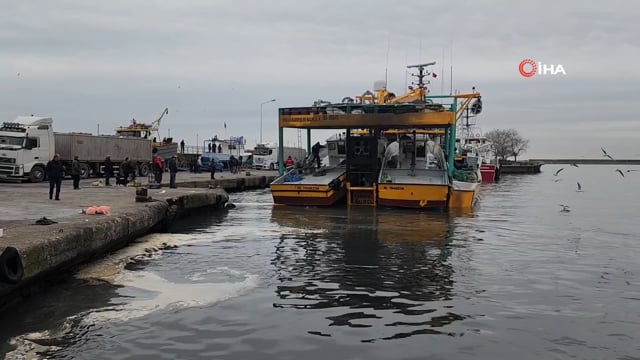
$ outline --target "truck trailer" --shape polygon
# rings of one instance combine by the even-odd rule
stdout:
[[[65,175],[71,175],[71,161],[77,155],[81,165],[81,178],[87,178],[91,176],[101,176],[103,172],[103,166],[106,156],[110,156],[114,168],[118,169],[120,164],[128,157],[138,175],[145,176],[149,173],[152,154],[152,141],[148,139],[79,133],[54,133],[53,128],[53,119],[48,117],[20,116],[13,122],[4,122],[0,128],[0,179],[20,181],[25,179],[34,182],[39,182],[45,179],[45,167],[47,162],[53,158],[54,154],[59,153],[64,166]]]

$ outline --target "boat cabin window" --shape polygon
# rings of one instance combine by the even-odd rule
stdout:
[[[423,158],[426,156],[426,148],[424,143],[418,143],[416,153],[416,157]]]
[[[345,155],[346,153],[346,143],[344,141],[340,141],[337,146],[338,148],[338,154],[341,155]]]
[[[128,137],[141,137],[141,133],[137,131],[118,131],[118,135]]]

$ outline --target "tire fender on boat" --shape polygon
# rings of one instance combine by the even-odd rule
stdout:
[[[10,284],[17,284],[23,279],[24,275],[24,269],[22,261],[17,249],[10,247],[6,247],[0,255],[0,281]]]

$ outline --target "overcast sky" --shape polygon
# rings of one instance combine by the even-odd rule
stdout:
[[[616,158],[640,158],[640,122],[636,119],[640,72],[636,61],[640,58],[640,6],[628,1],[587,2],[529,1],[437,1],[415,0],[394,1],[222,0],[113,0],[107,1],[65,0],[6,1],[0,14],[0,114],[3,122],[21,115],[53,116],[56,131],[81,131],[111,133],[118,126],[128,124],[131,118],[148,122],[156,119],[167,106],[170,114],[162,120],[161,133],[191,144],[206,137],[245,136],[252,145],[260,136],[260,103],[274,98],[278,101],[263,105],[263,140],[277,141],[277,107],[310,105],[317,99],[335,101],[373,89],[374,80],[383,80],[388,67],[388,88],[398,94],[405,92],[406,65],[436,60],[430,93],[450,92],[450,67],[453,63],[453,89],[470,92],[472,85],[483,95],[484,111],[476,121],[484,132],[497,128],[515,128],[532,143],[526,157],[601,157],[601,145]],[[522,77],[517,67],[525,57],[547,64],[562,65],[567,75]],[[297,144],[296,130],[288,130],[285,141],[288,145]],[[319,132],[314,141],[328,136]]]

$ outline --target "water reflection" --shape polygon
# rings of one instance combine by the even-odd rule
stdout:
[[[359,208],[351,209],[305,209],[305,211],[277,207],[272,210],[272,220],[283,227],[313,229],[303,235],[282,233],[272,261],[281,284],[276,286],[276,293],[280,300],[273,305],[278,308],[339,310],[338,315],[326,317],[329,326],[370,327],[381,326],[396,327],[400,330],[380,339],[396,339],[418,334],[450,334],[441,328],[454,321],[461,320],[465,317],[451,312],[450,307],[442,303],[452,299],[453,270],[448,262],[449,252],[448,243],[454,227],[447,214]],[[322,336],[331,336],[325,333],[309,331]]]

